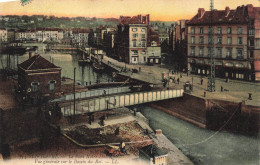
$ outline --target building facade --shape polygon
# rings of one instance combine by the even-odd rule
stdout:
[[[83,29],[78,28],[74,28],[73,30],[72,28],[72,37],[71,35],[72,40],[72,44],[75,45],[79,46],[79,47],[83,46],[87,46],[88,45],[89,35],[91,31],[91,29],[83,28],[85,29],[81,28]]]
[[[148,58],[152,60],[149,61],[155,63],[160,63],[160,60],[155,60],[157,59],[161,59],[161,52],[160,50],[158,51],[160,48],[160,43],[158,43],[159,39],[158,35],[156,32],[152,31],[149,25],[150,20],[149,15],[144,16],[138,15],[139,16],[129,17],[120,16],[120,22],[118,26],[118,29],[115,44],[116,50],[116,54],[119,60],[127,63],[134,64],[147,64],[148,62]],[[149,51],[154,53],[152,53],[148,54],[148,47],[150,47]]]
[[[61,68],[55,65],[39,55],[34,55],[27,60],[18,65],[18,89],[23,95],[31,98],[35,97],[44,96],[49,96],[54,94],[58,92],[60,92],[61,86]]]
[[[7,41],[8,39],[7,34],[7,30],[5,29],[0,29],[0,43],[8,42]]]
[[[246,80],[256,80],[260,78],[255,75],[258,75],[256,68],[258,68],[258,60],[260,55],[258,46],[259,38],[259,30],[257,35],[256,33],[260,25],[256,22],[259,21],[259,8],[253,7],[251,4],[246,6],[239,6],[234,10],[230,10],[228,6],[223,10],[206,11],[202,8],[199,9],[197,14],[189,21],[187,22],[188,32],[188,38],[187,47],[188,51],[187,55],[188,59],[188,69],[191,73],[203,75],[208,75],[210,72],[210,53],[212,50],[215,61],[216,73],[217,77]]]

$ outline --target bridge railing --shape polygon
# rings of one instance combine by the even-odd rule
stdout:
[[[96,98],[85,100],[81,100],[76,102],[76,114],[81,114],[85,113],[101,111],[111,109],[140,104],[157,101],[174,98],[181,97],[183,96],[183,89],[168,89],[170,90],[152,91],[144,92],[130,93],[107,96]],[[68,104],[70,105],[60,105],[64,116],[68,116],[73,115],[74,108],[73,103]]]
[[[77,99],[82,99],[90,97],[95,97],[104,95],[121,93],[130,92],[129,86],[125,86],[123,87],[119,87],[105,88],[95,89],[87,91],[79,92],[75,93],[76,100]],[[74,98],[74,94],[68,94],[53,100],[50,102],[66,101],[73,100]]]

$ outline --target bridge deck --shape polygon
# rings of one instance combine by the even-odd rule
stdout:
[[[79,100],[76,101],[76,108],[75,113],[78,114],[82,114],[92,112],[96,112],[111,109],[129,106],[146,103],[151,102],[168,99],[180,97],[184,96],[183,95],[183,89],[168,89],[170,90],[165,90],[149,91],[145,92],[127,93],[118,94],[106,96],[103,96],[95,98],[91,98]],[[73,115],[74,109],[74,105],[72,101],[68,101],[70,102],[64,102],[59,104],[60,107],[64,116],[69,116]]]

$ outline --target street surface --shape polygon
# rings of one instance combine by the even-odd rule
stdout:
[[[104,56],[103,61],[105,63],[110,63],[123,69],[123,71],[126,67],[127,72],[122,72],[122,74],[127,75],[131,77],[152,83],[162,85],[162,72],[166,73],[167,78],[168,76],[168,72],[170,77],[175,78],[175,83],[170,81],[169,86],[170,87],[183,88],[183,86],[188,80],[193,86],[193,92],[190,94],[200,97],[204,97],[204,92],[206,92],[206,99],[217,99],[236,102],[241,102],[243,99],[247,105],[260,106],[260,97],[259,91],[260,87],[260,83],[249,82],[236,80],[230,80],[227,83],[225,79],[216,78],[216,92],[207,92],[207,86],[208,78],[190,74],[188,75],[185,73],[172,74],[172,71],[168,69],[163,67],[163,65],[157,65],[151,66],[145,65],[141,65],[125,64],[124,62],[120,62],[107,56]],[[141,72],[136,73],[132,73],[132,69],[137,69],[138,71],[141,67]],[[248,100],[250,92],[252,95],[252,100]],[[179,78],[181,82],[178,84],[176,80]],[[201,79],[203,79],[203,83],[201,86]],[[223,87],[223,91],[221,91],[221,86]]]

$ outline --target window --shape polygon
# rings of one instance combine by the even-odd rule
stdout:
[[[212,34],[214,32],[213,27],[209,27],[208,29],[208,33]]]
[[[217,52],[216,57],[221,58],[222,56],[222,48],[217,48]]]
[[[136,47],[136,41],[133,41],[133,47]]]
[[[38,89],[39,83],[37,82],[33,82],[31,83],[32,91],[32,92],[36,92],[40,89]]]
[[[213,47],[208,47],[208,56],[210,56],[211,52],[213,55]]]
[[[228,37],[227,40],[227,44],[230,45],[232,44],[232,37]]]
[[[143,47],[147,46],[146,45],[145,43],[147,42],[143,41],[141,43],[142,48]]]
[[[138,37],[138,33],[133,33],[133,38],[137,38]]]
[[[145,38],[145,34],[142,34],[142,38]]]
[[[193,35],[195,32],[195,27],[191,27],[190,31]]]
[[[51,80],[49,83],[49,89],[52,93],[55,89],[55,85],[56,81],[55,80]]]
[[[199,56],[203,56],[204,54],[204,47],[199,47]]]
[[[238,27],[238,34],[242,34],[243,32],[243,31],[242,27]]]
[[[222,37],[218,37],[217,40],[217,44],[222,44]]]
[[[217,30],[217,34],[222,34],[222,27],[218,27]]]
[[[135,32],[137,31],[137,28],[132,28],[132,31]]]
[[[254,56],[254,51],[250,51],[250,58],[253,58]]]
[[[194,44],[195,42],[195,36],[191,36],[191,43]]]
[[[203,27],[200,27],[199,29],[199,33],[202,34],[203,34],[203,29],[204,31]]]
[[[242,41],[242,37],[238,37],[238,44],[242,45],[240,44],[244,43]]]
[[[254,36],[255,34],[255,30],[254,29],[250,29],[249,32],[249,36]]]
[[[232,48],[227,48],[227,51],[226,58],[232,58]]]
[[[191,52],[190,53],[191,56],[195,56],[195,47],[190,47]]]
[[[228,27],[227,32],[228,34],[232,34],[232,27]]]
[[[199,38],[199,43],[202,44],[204,43],[204,38],[205,37],[201,36]]]
[[[214,40],[212,36],[209,36],[208,39],[208,44],[213,44],[214,42]]]
[[[237,49],[237,59],[243,59],[243,49]]]
[[[142,28],[141,31],[144,32],[145,32],[145,28]]]
[[[138,55],[138,51],[136,50],[132,50],[131,53],[132,51],[132,55]]]
[[[254,39],[250,39],[249,42],[249,46],[254,46]]]

